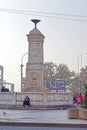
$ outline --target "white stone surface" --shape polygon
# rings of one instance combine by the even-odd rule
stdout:
[[[30,91],[35,91],[36,89],[36,93],[38,91],[43,91],[41,90],[43,89],[46,90],[42,87],[45,85],[45,73],[44,62],[43,47],[44,39],[44,35],[36,28],[35,28],[29,32],[29,35],[27,35],[28,43],[28,62],[26,66],[26,84],[23,86],[26,86],[22,89],[23,93],[25,90],[25,92]],[[38,87],[41,88],[42,88],[42,89],[38,89]]]
[[[63,105],[72,104],[72,97],[70,93],[65,93],[67,94],[61,93],[62,94],[58,93],[48,93],[44,92],[46,93],[36,92],[28,92],[16,93],[6,92],[4,93],[0,92],[0,108],[3,104],[4,106],[9,105],[10,108],[11,106],[12,105],[17,106],[22,105],[24,99],[27,94],[30,98],[32,106],[33,105],[37,105],[35,106],[40,105],[44,106],[47,105]]]

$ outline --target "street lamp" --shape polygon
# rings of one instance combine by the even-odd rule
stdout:
[[[21,66],[20,64],[21,70],[21,92],[22,90],[22,85],[23,73],[23,63],[22,62],[25,55],[29,53],[27,52],[25,53],[24,53],[21,59]]]

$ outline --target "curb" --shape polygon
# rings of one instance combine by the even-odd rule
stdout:
[[[68,124],[62,123],[35,123],[21,122],[0,122],[0,126],[22,126],[26,127],[24,126],[33,127],[61,127],[72,128],[70,127],[75,128],[87,128],[87,124],[70,124],[66,123]]]

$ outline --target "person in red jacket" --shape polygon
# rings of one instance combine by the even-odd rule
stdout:
[[[78,105],[82,105],[83,103],[83,96],[81,92],[80,92],[77,98],[77,101]]]
[[[79,94],[80,102],[81,106],[83,103],[83,96],[81,92]]]
[[[77,100],[77,104],[80,105],[80,96],[78,94]]]

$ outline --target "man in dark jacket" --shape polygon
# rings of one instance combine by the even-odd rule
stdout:
[[[27,96],[26,96],[23,102],[23,106],[25,107],[26,105],[29,106],[30,106],[30,98]]]

